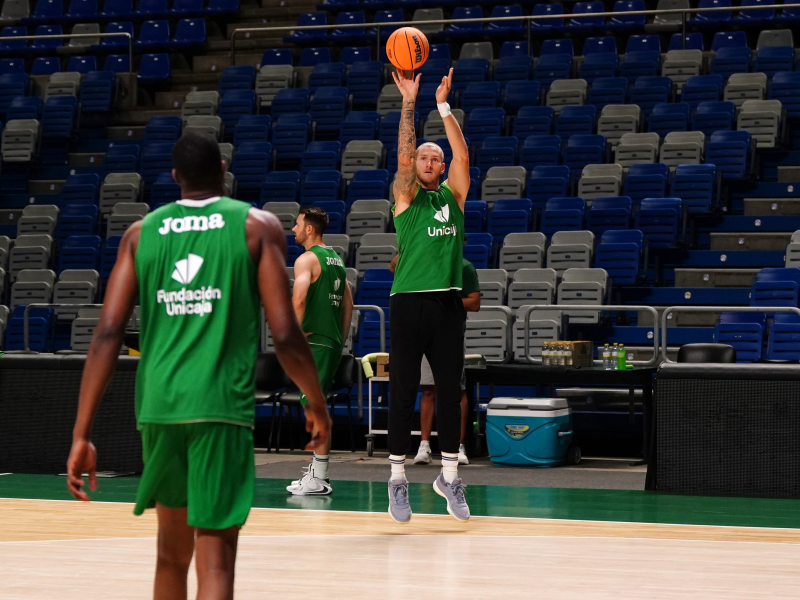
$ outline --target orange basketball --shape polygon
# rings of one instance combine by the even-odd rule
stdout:
[[[389,60],[396,68],[406,71],[412,71],[420,67],[427,60],[429,53],[429,44],[425,35],[418,29],[411,27],[402,27],[393,32],[388,39],[386,49]]]

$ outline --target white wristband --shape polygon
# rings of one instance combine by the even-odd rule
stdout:
[[[451,115],[450,105],[446,102],[441,103],[437,103],[437,107],[439,111],[442,118],[444,118]]]

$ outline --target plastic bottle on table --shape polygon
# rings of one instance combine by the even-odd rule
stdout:
[[[549,366],[550,362],[550,351],[549,347],[550,343],[551,342],[545,341],[542,348],[542,366]]]
[[[602,349],[602,353],[603,367],[605,370],[609,370],[612,368],[611,363],[611,348],[606,343]]]
[[[617,370],[618,366],[618,358],[617,360],[618,352],[618,344],[614,343],[611,349],[610,362],[610,366],[611,370]]]
[[[624,344],[620,344],[617,350],[617,355],[616,359],[617,365],[617,369],[621,370],[625,370],[626,366],[626,362],[627,357],[625,348]]]
[[[569,367],[573,366],[573,358],[572,345],[568,342],[564,344],[564,360],[565,366]]]

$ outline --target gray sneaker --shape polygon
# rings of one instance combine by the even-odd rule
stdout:
[[[389,505],[388,511],[391,518],[396,522],[400,524],[408,523],[411,519],[412,513],[408,498],[408,482],[405,478],[396,482],[391,480],[388,485]]]
[[[464,522],[468,521],[470,517],[470,511],[465,499],[465,486],[460,479],[456,479],[451,483],[447,483],[441,472],[433,484],[434,491],[447,500],[447,510],[449,514],[459,521]]]

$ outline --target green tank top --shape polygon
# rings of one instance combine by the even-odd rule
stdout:
[[[246,245],[245,224],[250,205],[225,197],[200,201],[184,200],[167,205],[147,215],[142,224],[135,262],[139,285],[141,311],[140,342],[141,355],[136,381],[136,413],[138,423],[177,423],[216,421],[252,426],[254,422],[255,365],[259,337],[260,303],[256,279],[256,267]]]
[[[312,333],[316,336],[323,336],[331,341],[331,347],[339,347],[343,346],[341,319],[341,312],[345,286],[347,284],[345,267],[343,261],[332,248],[315,245],[308,250],[316,255],[319,261],[321,269],[319,277],[310,285],[306,298],[306,303],[302,326],[304,332]],[[325,345],[323,340],[316,339],[317,343],[321,342]]]
[[[464,233],[464,215],[447,183],[443,182],[437,190],[426,190],[420,186],[410,206],[394,218],[397,237],[399,257],[391,293],[461,290],[462,284],[462,264]]]

